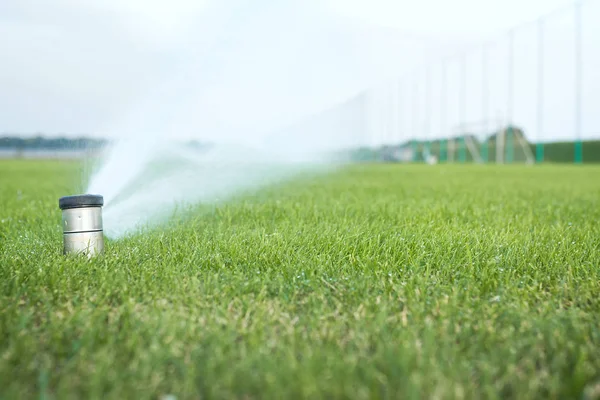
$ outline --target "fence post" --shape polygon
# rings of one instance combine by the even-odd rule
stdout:
[[[506,132],[506,148],[507,152],[505,158],[507,163],[512,163],[514,159],[513,128],[512,130],[513,116],[514,83],[514,29],[509,32],[508,75],[507,117],[508,121],[508,126]]]
[[[466,101],[467,97],[466,88],[467,83],[466,68],[466,54],[463,54],[461,58],[461,82],[459,110],[460,116],[459,115],[460,121],[459,126],[461,131],[459,139],[459,162],[462,163],[466,162],[466,147],[465,136],[466,134],[465,129],[467,125],[466,120]]]
[[[489,159],[489,144],[488,137],[489,133],[488,131],[489,127],[488,121],[489,115],[489,99],[488,76],[487,47],[484,43],[482,50],[482,101],[481,103],[482,107],[482,111],[483,127],[484,133],[483,142],[481,146],[482,158],[484,163],[488,163]]]
[[[576,135],[575,150],[575,163],[580,165],[583,161],[582,125],[582,0],[577,0],[575,4],[575,82],[575,131]]]
[[[424,136],[425,134],[424,143],[424,153],[427,158],[431,155],[431,139],[430,137],[431,129],[430,130],[431,123],[431,74],[430,67],[426,70],[425,85],[425,101]]]
[[[446,106],[447,102],[446,95],[447,97],[446,80],[446,64],[445,60],[442,60],[441,69],[441,76],[440,101],[441,99],[440,108],[440,132],[441,136],[440,143],[440,162],[447,162],[447,151],[446,126]]]
[[[399,80],[397,85],[398,97],[398,111],[399,115],[398,120],[399,118],[398,127],[398,151],[401,152],[403,145],[403,139],[404,133],[406,129],[406,124],[407,118],[405,118],[405,113],[403,112],[406,108],[406,102],[404,90],[404,81]]]
[[[540,18],[538,25],[538,81],[537,114],[537,122],[538,138],[536,146],[536,162],[541,164],[544,160],[544,146],[542,142],[543,131],[544,103],[544,47],[545,43],[544,38],[544,19]]]
[[[411,135],[412,139],[411,143],[412,153],[412,161],[415,162],[418,160],[417,152],[418,150],[417,136],[418,126],[418,87],[417,82],[415,78],[413,78],[412,103],[412,108],[413,112],[411,117],[412,127],[412,133]]]
[[[392,103],[392,109],[391,111],[393,120],[393,124],[391,135],[391,141],[390,146],[393,147],[397,142],[400,128],[399,127],[399,123],[400,117],[399,113],[400,107],[400,103],[398,87],[398,80],[393,80],[391,89]]]

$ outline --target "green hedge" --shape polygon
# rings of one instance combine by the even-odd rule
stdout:
[[[543,144],[544,162],[555,163],[574,163],[575,159],[575,142],[556,142]],[[423,162],[423,151],[428,145],[430,153],[438,157],[441,162],[445,159],[441,154],[441,149],[445,147],[447,150],[447,142],[434,141],[432,142],[411,142],[403,144],[402,147],[407,146],[416,150],[415,162]],[[364,148],[357,151],[353,154],[353,158],[357,161],[391,161],[390,155],[390,147],[377,149],[368,149]],[[600,163],[600,140],[583,142],[583,163]],[[464,143],[461,139],[455,139],[455,148],[453,162],[474,162],[473,158]],[[527,160],[524,148],[512,142],[512,162],[517,163],[523,163]],[[488,162],[492,163],[496,163],[496,143],[490,140],[487,144]],[[505,143],[505,155],[504,159],[507,164],[510,160],[509,143]],[[485,154],[485,144],[476,143],[482,156]],[[529,147],[534,157],[536,157],[536,144],[529,143]]]

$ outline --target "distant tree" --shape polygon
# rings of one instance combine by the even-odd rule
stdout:
[[[46,138],[40,134],[35,135],[37,136],[26,138],[15,136],[4,136],[0,137],[0,148],[22,151],[27,150],[76,150],[99,149],[107,145],[108,141],[101,139],[94,139],[82,137],[76,138],[59,137],[51,138]]]

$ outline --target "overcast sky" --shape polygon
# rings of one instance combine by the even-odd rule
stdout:
[[[169,0],[1,0],[0,8],[0,132],[87,135],[118,137],[129,135],[133,131],[159,130],[166,136],[210,140],[251,141],[285,125],[351,97],[363,89],[395,77],[406,76],[412,71],[425,71],[421,65],[440,65],[437,60],[500,34],[510,27],[571,3],[567,0],[301,0],[293,1],[271,0]],[[517,83],[534,94],[535,69]],[[408,124],[415,111],[406,106],[396,115]],[[535,114],[535,99],[526,104],[516,104],[528,115]],[[519,44],[525,53],[531,53],[535,35]],[[473,93],[468,118],[475,119],[478,101]],[[503,105],[492,104],[493,113],[504,113]],[[573,30],[557,30],[561,38]],[[565,53],[572,43],[564,39]],[[572,93],[572,83],[563,89]],[[432,115],[430,123],[440,125]]]

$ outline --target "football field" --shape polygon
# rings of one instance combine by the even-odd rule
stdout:
[[[107,238],[105,254],[89,261],[62,256],[61,214],[57,198],[83,190],[78,186],[82,170],[76,162],[0,160],[0,398],[80,399],[84,398],[157,399],[170,394],[178,399],[349,398],[560,398],[600,398],[600,166],[354,165],[330,174],[301,178],[215,206],[200,205],[176,214],[169,223],[117,241]]]

